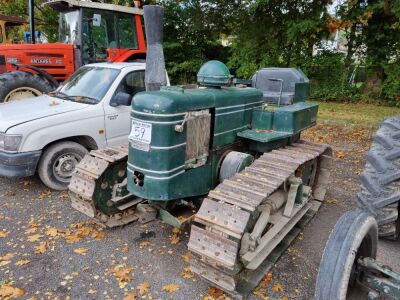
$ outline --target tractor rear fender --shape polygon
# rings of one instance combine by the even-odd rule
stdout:
[[[12,66],[16,68],[18,70],[21,68],[27,69],[31,70],[35,72],[40,76],[47,80],[52,86],[55,90],[59,85],[59,84],[57,80],[50,74],[46,71],[40,68],[23,64],[12,64]]]

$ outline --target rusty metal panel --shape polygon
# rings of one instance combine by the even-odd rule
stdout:
[[[201,110],[203,111],[190,112],[187,117],[186,126],[186,161],[190,161],[195,160],[200,157],[207,157],[209,150],[210,137],[211,115],[208,110]]]

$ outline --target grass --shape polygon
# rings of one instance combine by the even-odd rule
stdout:
[[[371,127],[376,127],[386,117],[394,115],[400,115],[400,108],[380,106],[370,104],[354,103],[317,102],[319,105],[318,119],[325,123],[338,123],[348,125],[357,125]]]

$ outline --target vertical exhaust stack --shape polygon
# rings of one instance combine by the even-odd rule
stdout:
[[[34,17],[35,19],[34,6],[34,0],[29,0],[29,15],[30,29],[31,43],[34,44],[36,43],[35,26],[35,22]]]
[[[146,91],[155,91],[160,90],[161,86],[165,86],[167,82],[165,67],[165,63],[162,43],[163,41],[163,26],[164,8],[157,5],[146,5],[144,8],[144,17],[147,45],[146,67],[145,76]]]

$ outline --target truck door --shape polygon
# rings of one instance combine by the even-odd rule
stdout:
[[[105,123],[107,143],[109,145],[114,145],[124,143],[128,143],[128,136],[130,132],[131,123],[130,116],[131,106],[122,106],[112,107],[109,103],[105,103]],[[144,80],[145,72],[144,70],[139,70],[128,73],[122,80],[120,84],[116,90],[114,96],[120,92],[126,93],[131,95],[131,99],[137,93],[145,90],[145,84]]]

